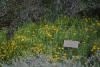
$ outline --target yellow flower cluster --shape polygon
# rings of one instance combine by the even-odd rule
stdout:
[[[60,58],[58,55],[53,55],[49,57],[48,56],[48,61],[51,62],[56,62],[61,59]]]
[[[97,47],[96,44],[94,44],[91,50],[94,54],[97,50],[100,50],[100,47]]]
[[[8,44],[1,47],[0,50],[0,57],[2,60],[4,59],[8,60],[6,59],[10,59],[9,58],[15,51],[17,47],[15,41],[13,41],[9,43]]]
[[[52,38],[52,34],[50,32],[46,31],[45,34],[46,35],[48,36],[46,37]]]
[[[64,52],[64,48],[62,47],[56,47],[58,48],[53,48],[52,50],[53,54],[52,52],[52,57],[50,57],[50,61],[54,62],[67,59],[67,53]]]
[[[48,24],[44,24],[46,25],[41,25],[39,29],[38,30],[40,35],[41,33],[41,36],[44,36],[48,39],[54,39],[54,37],[53,37],[55,33],[57,33],[59,30],[57,26]],[[33,36],[35,36],[34,34]]]
[[[58,32],[60,30],[55,26],[53,25],[51,28],[53,32]]]
[[[14,41],[12,41],[10,47],[11,45],[12,49],[16,49],[17,47],[16,42]]]
[[[56,62],[62,60],[66,60],[67,58],[67,54],[65,52],[63,55],[53,54],[52,56],[48,57],[48,61],[51,62]]]
[[[30,39],[29,38],[25,36],[21,35],[19,35],[14,39],[17,39],[21,41],[25,41]]]
[[[33,53],[37,55],[38,54],[44,53],[43,52],[44,48],[43,44],[36,44],[36,46],[33,46],[31,49]]]
[[[62,57],[62,60],[66,60],[67,58],[67,53],[64,53]]]

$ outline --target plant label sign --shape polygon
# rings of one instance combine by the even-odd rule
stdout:
[[[66,40],[64,40],[64,47],[69,47],[74,48],[78,48],[78,46],[80,42],[78,41]]]

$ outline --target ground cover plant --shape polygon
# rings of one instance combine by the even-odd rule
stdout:
[[[38,57],[42,55],[45,56],[46,54],[47,59],[46,61],[50,63],[62,62],[67,60],[69,59],[73,59],[77,57],[79,59],[75,59],[75,62],[80,61],[84,66],[86,61],[87,63],[87,58],[88,56],[93,54],[93,56],[98,57],[100,56],[100,53],[98,53],[96,52],[100,50],[100,34],[99,36],[100,30],[99,32],[100,26],[100,21],[94,18],[86,18],[82,19],[76,18],[69,18],[65,16],[66,17],[61,17],[57,18],[55,22],[51,22],[44,20],[40,20],[42,21],[38,24],[35,23],[31,21],[26,22],[23,26],[18,28],[18,30],[14,32],[14,35],[11,40],[7,40],[6,36],[7,30],[8,29],[1,30],[0,33],[0,62],[3,63],[11,63],[12,61],[12,59],[18,58],[20,56],[25,58],[30,56],[34,57]],[[73,40],[78,41],[80,42],[79,47],[80,48],[74,49],[75,48],[70,48],[68,49],[63,47],[64,40]],[[94,60],[95,64],[96,63],[100,62],[100,59],[99,61],[95,60],[97,61]],[[34,65],[32,66],[34,67]],[[99,67],[99,65],[97,66]]]

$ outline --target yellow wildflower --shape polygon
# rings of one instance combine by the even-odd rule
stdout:
[[[52,35],[50,34],[48,34],[48,37],[52,37]]]
[[[55,55],[55,57],[58,57],[58,55]]]
[[[67,54],[65,53],[62,55],[67,56]]]
[[[52,28],[56,27],[52,25]]]
[[[93,47],[94,51],[96,49],[96,45],[94,45]]]
[[[26,40],[22,38],[21,41],[22,41]]]
[[[95,53],[97,51],[97,47],[96,44],[94,44],[91,50],[91,51]]]
[[[56,32],[58,32],[58,29],[54,28],[53,30]]]

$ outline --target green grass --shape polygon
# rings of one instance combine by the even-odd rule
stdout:
[[[36,24],[32,22],[24,24],[22,27],[18,28],[18,32],[17,30],[14,34],[14,37],[12,39],[9,43],[6,43],[6,38],[5,31],[1,31],[0,34],[0,47],[2,50],[0,49],[0,57],[1,61],[8,61],[10,59],[14,58],[18,56],[26,56],[31,55],[35,56],[41,54],[51,55],[52,53],[52,58],[55,60],[62,60],[59,58],[63,57],[67,59],[69,57],[69,53],[74,53],[70,56],[87,56],[89,50],[92,50],[92,47],[95,46],[97,47],[92,51],[95,53],[94,50],[100,50],[100,37],[96,34],[99,33],[100,23],[99,23],[100,21],[94,20],[90,18],[86,18],[82,19],[74,18],[60,17],[62,18],[58,18],[55,22],[49,22],[42,20],[40,24]],[[65,50],[63,46],[64,40],[73,40],[78,41],[80,42],[79,47],[80,48],[75,49],[70,48],[71,51],[69,52],[66,50]],[[5,45],[2,45],[3,44]]]

